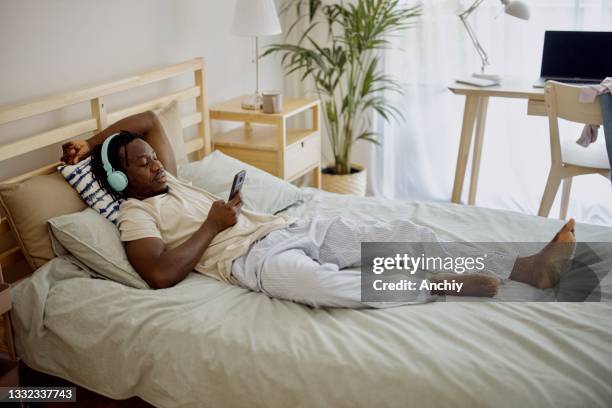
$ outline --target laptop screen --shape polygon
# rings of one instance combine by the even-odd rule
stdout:
[[[612,76],[612,32],[551,31],[545,31],[541,73],[541,77],[548,79],[571,79],[602,80],[608,76]]]

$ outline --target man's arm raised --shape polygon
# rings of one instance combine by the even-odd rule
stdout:
[[[159,120],[154,112],[150,111],[149,111],[127,117],[118,121],[87,140],[79,140],[64,143],[62,147],[63,153],[61,161],[68,164],[75,164],[84,158],[88,157],[93,147],[104,142],[107,137],[115,133],[122,131],[127,131],[140,134],[144,139],[154,150],[167,171],[176,176],[177,170],[176,164],[172,147]]]

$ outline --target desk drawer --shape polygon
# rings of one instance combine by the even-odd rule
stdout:
[[[528,115],[541,116],[547,116],[546,106],[544,101],[539,100],[535,100],[529,99],[528,102]]]
[[[310,167],[314,166],[320,162],[320,134],[318,133],[303,139],[303,140],[292,145],[286,149],[284,159],[285,179],[289,179]]]

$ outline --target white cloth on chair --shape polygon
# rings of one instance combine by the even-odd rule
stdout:
[[[577,141],[576,139],[577,144],[583,147],[587,147],[593,143],[597,140],[599,128],[601,126],[597,125],[587,124],[583,128],[581,135]]]
[[[580,103],[593,103],[598,95],[606,93],[612,93],[612,77],[606,77],[600,84],[596,85],[591,85],[583,86],[580,93],[579,98]]]
[[[582,103],[593,103],[598,96],[605,93],[612,93],[612,77],[607,77],[598,85],[591,85],[582,87],[579,97],[579,101]],[[589,124],[585,125],[579,138],[576,143],[583,147],[587,147],[596,141],[598,136],[599,125]]]

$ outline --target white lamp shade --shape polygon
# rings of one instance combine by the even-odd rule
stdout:
[[[279,34],[282,32],[275,5],[273,0],[237,0],[235,10],[232,31],[235,35],[250,36],[266,36]]]
[[[514,17],[525,20],[530,20],[530,10],[527,4],[520,0],[515,0],[513,1],[508,1],[504,2],[505,6],[505,13]]]

